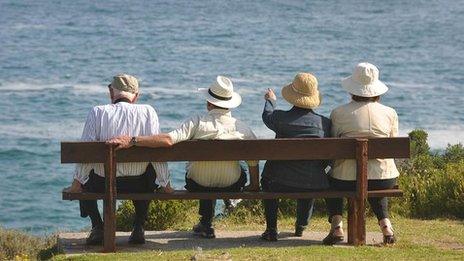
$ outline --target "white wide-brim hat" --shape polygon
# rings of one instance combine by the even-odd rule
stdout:
[[[344,89],[351,94],[358,96],[365,97],[373,97],[381,95],[388,91],[388,87],[384,83],[379,80],[379,72],[378,68],[374,65],[366,62],[357,64],[351,76],[347,77],[342,80],[341,84]]]
[[[203,88],[197,89],[205,98],[208,102],[219,107],[229,109],[238,107],[241,104],[242,100],[241,96],[233,90],[233,86],[232,82],[229,78],[222,76],[217,76],[216,81],[208,88]]]

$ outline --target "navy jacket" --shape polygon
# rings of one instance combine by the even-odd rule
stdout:
[[[287,111],[275,110],[276,105],[274,101],[266,100],[262,117],[263,121],[267,127],[276,133],[276,138],[297,138],[308,137],[315,138],[330,137],[331,120],[316,113],[310,109],[294,107]],[[330,161],[318,160],[270,161],[268,159],[264,167],[262,178],[288,186],[299,188],[319,190],[328,188],[329,186],[325,170]]]

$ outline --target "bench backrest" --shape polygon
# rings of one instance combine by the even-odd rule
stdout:
[[[233,160],[300,160],[323,159],[355,159],[360,156],[357,152],[361,143],[366,143],[367,156],[369,159],[376,158],[410,158],[409,138],[405,137],[397,138],[373,138],[365,139],[343,138],[310,138],[288,139],[248,140],[198,140],[182,142],[169,148],[153,148],[133,147],[129,149],[115,151],[111,153],[116,162],[178,161],[195,161],[206,160],[210,161]],[[105,163],[108,159],[108,152],[113,148],[102,142],[61,142],[61,163]]]

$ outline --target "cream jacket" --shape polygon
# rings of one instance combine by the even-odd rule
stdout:
[[[360,102],[352,101],[333,110],[330,117],[332,122],[332,137],[394,137],[398,135],[398,117],[396,111],[389,107],[376,102]],[[371,159],[368,163],[368,179],[390,179],[398,177],[399,173],[393,159]],[[332,177],[341,180],[356,180],[356,164],[355,160],[335,160]]]
[[[168,133],[174,144],[182,141],[194,139],[203,140],[229,140],[252,139],[257,139],[252,130],[244,123],[232,117],[230,110],[220,109],[214,109],[203,115],[195,115],[183,123],[179,128]],[[241,168],[238,161],[194,161],[188,163],[186,168],[187,172],[187,177],[193,180],[200,185],[206,187],[227,187],[237,182],[241,174]],[[248,166],[255,166],[259,163],[256,161],[248,161]]]

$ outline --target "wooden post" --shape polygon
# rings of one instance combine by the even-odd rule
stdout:
[[[356,197],[354,207],[356,211],[356,236],[353,243],[355,245],[366,245],[366,219],[365,206],[367,197],[368,177],[367,169],[368,163],[368,139],[357,139],[356,146],[356,156],[357,174],[356,193]]]
[[[348,198],[348,244],[353,245],[355,244],[356,240],[358,219],[356,210],[357,208],[356,202],[355,198]]]
[[[116,226],[115,205],[116,207],[116,168],[115,151],[113,145],[108,145],[106,150],[105,173],[105,187],[104,208],[104,247],[103,252],[115,252],[116,250],[115,244]]]

